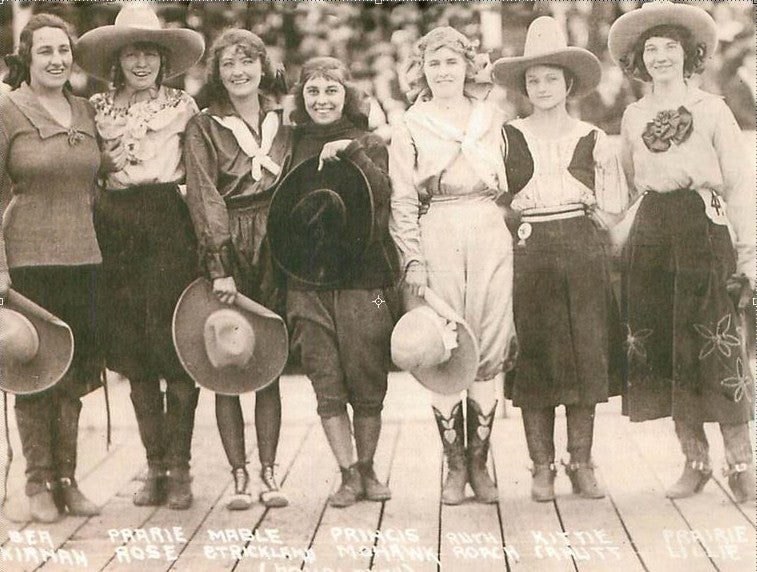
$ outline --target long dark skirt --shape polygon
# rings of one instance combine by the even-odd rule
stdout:
[[[753,386],[745,359],[741,356],[737,314],[726,290],[726,280],[736,269],[735,253],[726,226],[714,223],[706,216],[703,199],[691,189],[665,193],[648,192],[643,198],[632,227],[624,257],[623,303],[627,332],[626,348],[628,361],[627,386],[624,397],[624,411],[634,422],[670,416],[691,425],[706,422],[743,423],[752,418]]]
[[[44,266],[12,268],[10,272],[13,288],[23,295],[61,319],[71,328],[74,338],[74,354],[71,366],[66,374],[55,387],[77,398],[100,386],[100,373],[104,364],[99,333],[102,327],[102,314],[100,310],[98,280],[100,273],[100,265],[84,265],[82,266]]]
[[[611,285],[607,240],[588,216],[562,220],[532,223],[532,233],[524,243],[514,246],[514,314],[519,350],[515,372],[507,377],[506,394],[516,406],[538,408],[577,404],[588,405],[607,401],[609,396],[619,394],[622,369],[621,333],[617,306]]]
[[[107,321],[105,339],[108,367],[134,381],[157,378],[178,379],[186,376],[174,349],[171,330],[173,311],[184,288],[198,275],[197,268],[196,239],[187,208],[175,184],[155,184],[102,192],[95,204],[95,226],[103,258],[104,305]]]

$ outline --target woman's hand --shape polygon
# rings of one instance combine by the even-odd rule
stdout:
[[[104,148],[101,154],[101,167],[102,171],[109,173],[122,170],[127,164],[127,155],[126,150],[120,139],[112,139],[110,140],[105,140],[103,144]]]
[[[338,153],[346,149],[349,144],[353,141],[348,139],[343,139],[329,142],[324,145],[319,157],[319,161],[318,170],[321,170],[325,162],[330,162],[339,160]]]
[[[237,293],[235,281],[233,277],[225,277],[221,278],[213,279],[213,292],[222,303],[229,304],[233,304]]]
[[[421,263],[417,261],[412,261],[408,267],[405,277],[405,284],[407,289],[415,296],[423,297],[424,291],[427,284],[427,272],[425,266]]]
[[[12,285],[10,275],[8,271],[0,271],[0,297],[4,297],[8,295],[11,285]]]

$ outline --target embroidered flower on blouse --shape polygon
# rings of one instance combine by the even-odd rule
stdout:
[[[647,123],[646,129],[642,135],[642,139],[649,150],[656,153],[667,151],[673,142],[679,145],[686,141],[689,137],[693,129],[693,118],[691,114],[685,107],[681,106],[676,110],[665,110],[658,112],[653,121]]]
[[[68,144],[73,147],[79,144],[83,140],[83,135],[74,129],[69,129],[67,134],[68,140]]]
[[[647,357],[647,351],[644,343],[652,334],[654,330],[648,329],[644,329],[638,330],[635,334],[631,331],[630,326],[626,325],[627,333],[626,343],[627,349],[627,358],[631,361],[632,356],[636,355],[643,360],[646,361]]]
[[[736,375],[726,378],[721,381],[721,385],[729,390],[733,391],[733,401],[738,402],[745,397],[750,401],[752,400],[751,396],[751,392],[749,389],[750,377],[745,374],[741,358],[739,357],[736,362]]]
[[[738,337],[730,333],[732,318],[731,314],[725,314],[718,322],[714,332],[709,327],[695,323],[694,327],[699,334],[707,340],[700,350],[699,359],[701,360],[707,357],[717,349],[724,357],[730,357],[732,352],[731,348],[736,348],[740,346],[740,341]]]

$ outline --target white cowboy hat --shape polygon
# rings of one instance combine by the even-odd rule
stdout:
[[[102,26],[86,32],[76,44],[76,60],[80,67],[93,76],[110,82],[112,66],[120,50],[130,44],[141,42],[149,42],[165,48],[168,54],[167,71],[163,73],[165,79],[181,74],[197,63],[204,53],[204,39],[200,33],[187,29],[162,29],[158,17],[150,7],[139,3],[127,3],[119,12],[113,25]]]
[[[185,370],[198,385],[220,394],[235,395],[264,388],[279,377],[286,364],[289,352],[287,331],[283,319],[267,308],[238,293],[233,305],[224,304],[213,294],[211,282],[199,277],[184,290],[174,311],[172,333],[178,356]]]
[[[391,351],[392,359],[396,366],[411,373],[420,383],[432,391],[443,394],[454,394],[466,389],[474,382],[479,363],[479,350],[476,338],[468,324],[434,292],[426,286],[424,293],[424,297],[427,304],[414,308],[402,316],[395,326],[391,338]]]
[[[74,338],[69,326],[58,318],[12,289],[0,305],[0,389],[15,394],[31,394],[43,391],[53,386],[65,375],[73,359],[74,347]]]
[[[680,26],[690,31],[696,43],[703,43],[706,47],[706,56],[711,57],[717,47],[717,31],[715,23],[711,16],[701,8],[691,5],[674,3],[666,0],[658,0],[650,2],[645,2],[640,8],[622,15],[611,26],[608,37],[608,46],[611,57],[617,63],[632,50],[642,34],[651,28],[662,25],[675,25]]]
[[[492,76],[494,82],[507,88],[522,91],[524,86],[524,74],[528,68],[538,65],[552,65],[567,69],[575,76],[575,83],[570,95],[575,96],[585,95],[593,90],[599,83],[601,76],[601,66],[599,60],[590,52],[582,48],[568,46],[562,30],[556,20],[546,15],[534,20],[528,27],[523,56],[499,58],[492,66]]]

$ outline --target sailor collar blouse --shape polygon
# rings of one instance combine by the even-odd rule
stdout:
[[[105,183],[105,189],[112,190],[147,184],[181,182],[184,178],[184,168],[182,160],[183,135],[188,121],[197,113],[198,109],[192,97],[182,90],[161,86],[156,90],[152,99],[131,104],[128,108],[116,107],[114,101],[116,91],[112,90],[92,96],[90,100],[96,111],[95,120],[100,137],[106,142],[117,139],[126,147],[128,162],[122,170],[108,174]]]

